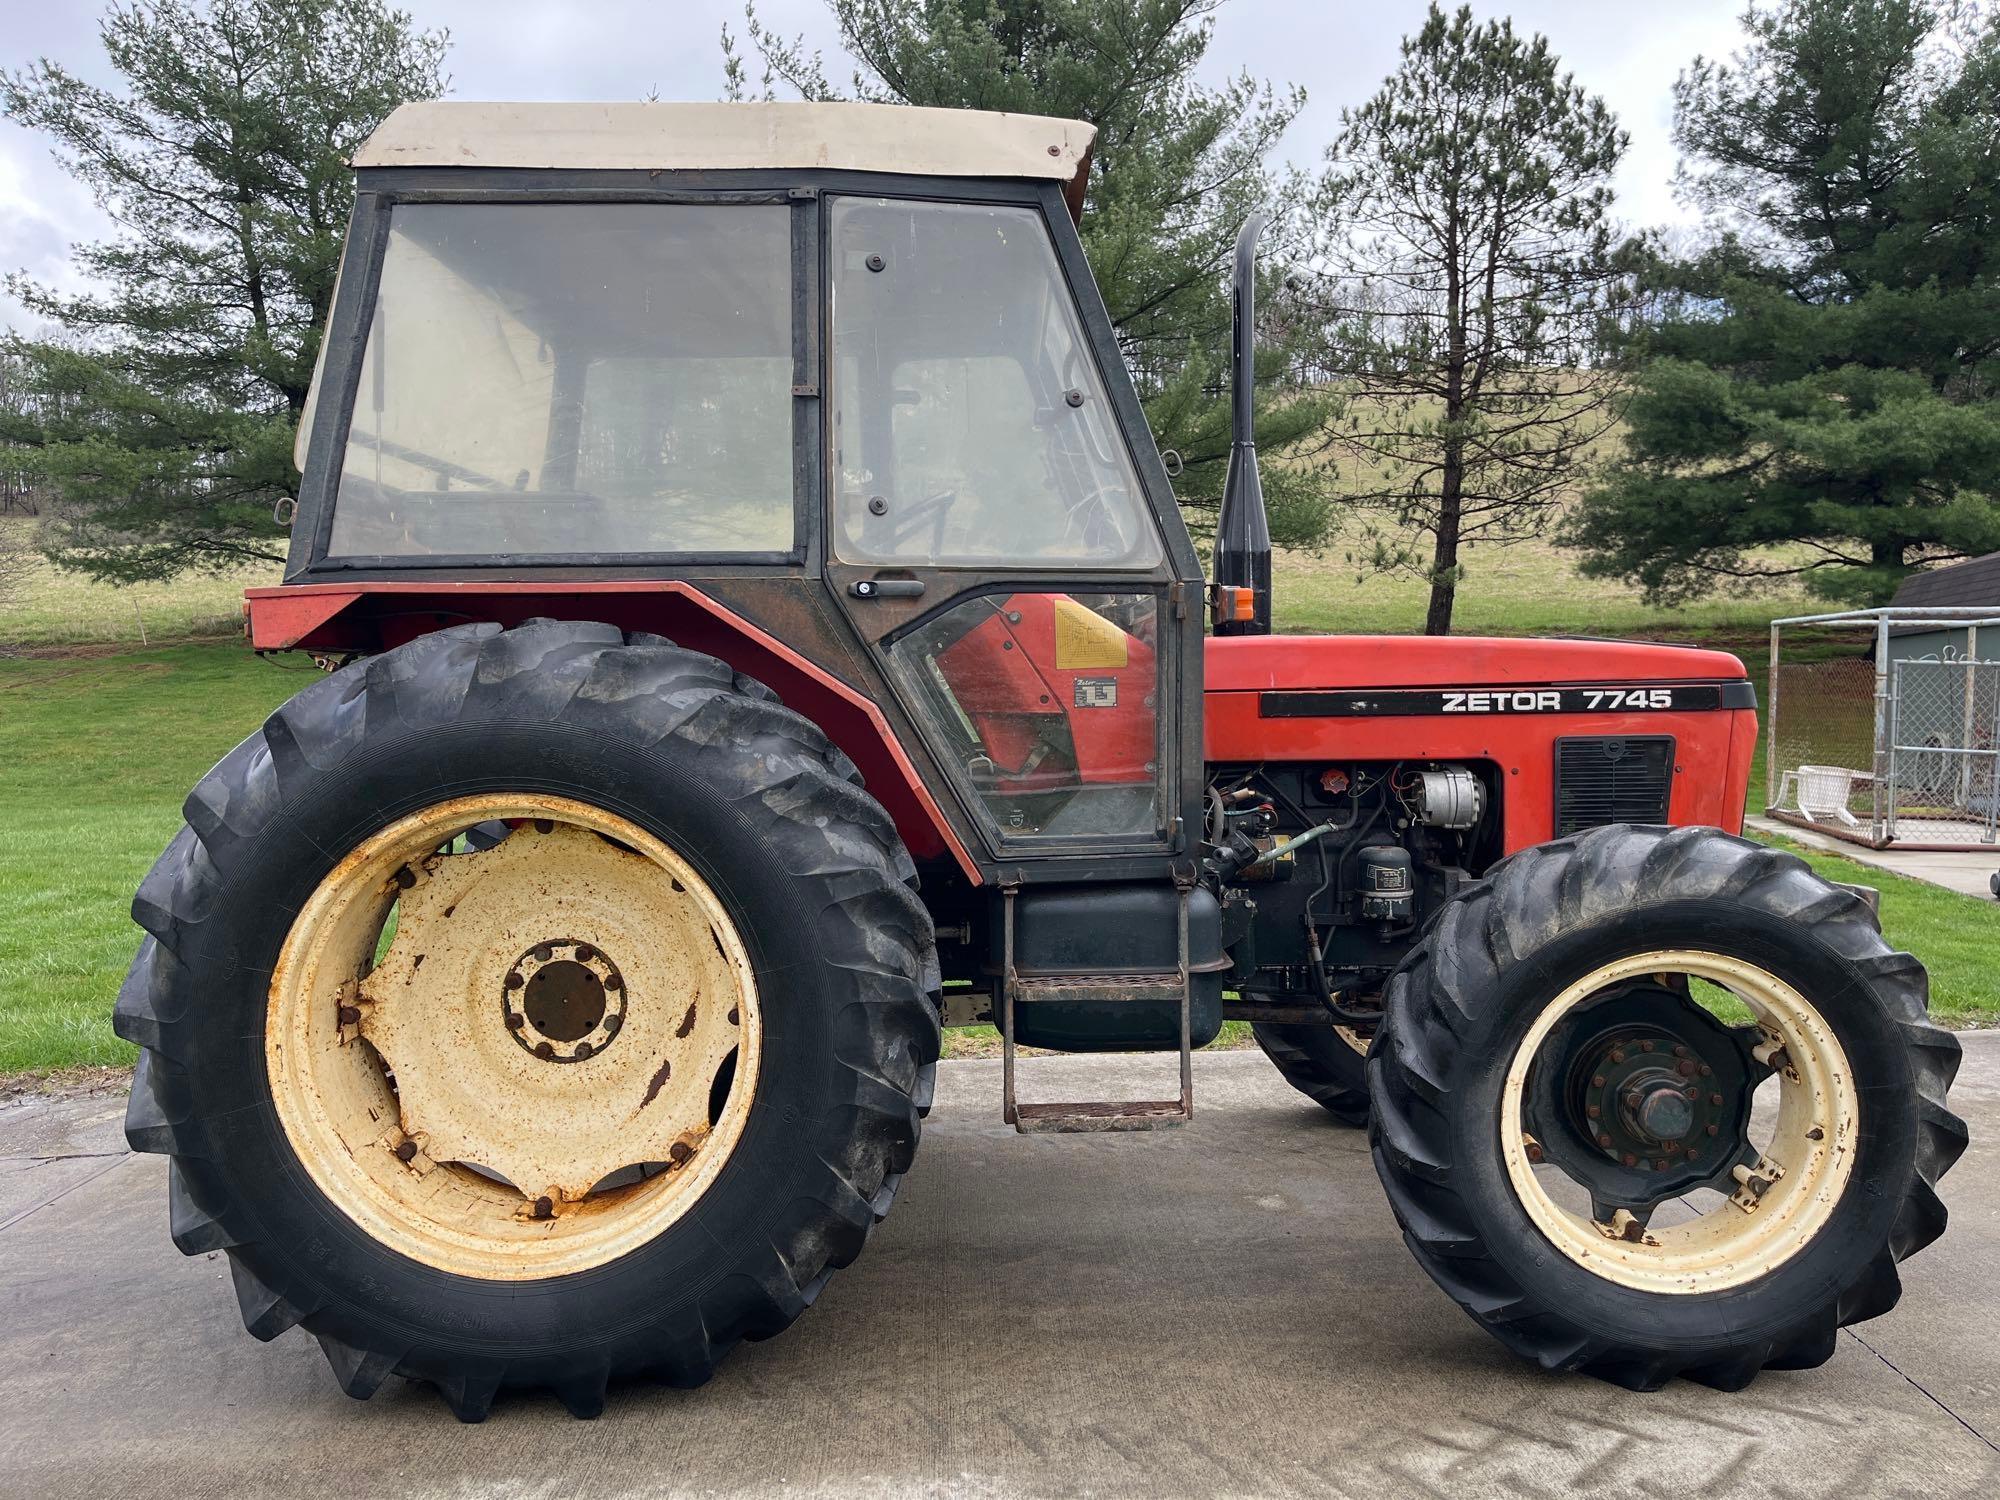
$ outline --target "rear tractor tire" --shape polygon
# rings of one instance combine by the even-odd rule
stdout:
[[[1839,1328],[1886,1313],[1900,1298],[1898,1264],[1939,1236],[1947,1217],[1935,1186],[1966,1145],[1966,1129],[1945,1105],[1960,1044],[1929,1020],[1923,966],[1884,944],[1873,911],[1855,893],[1822,882],[1801,859],[1711,829],[1611,826],[1518,853],[1448,902],[1385,989],[1385,1020],[1370,1056],[1373,1156],[1407,1243],[1429,1275],[1501,1343],[1550,1369],[1583,1371],[1634,1389],[1655,1389],[1676,1375],[1734,1390],[1765,1369],[1813,1368],[1831,1357]]]
[[[1254,1024],[1254,1039],[1288,1084],[1320,1106],[1340,1124],[1356,1127],[1366,1126],[1369,1114],[1366,1066],[1368,1039],[1346,1027]]]
[[[602,625],[545,621],[448,629],[336,672],[292,699],[203,779],[132,909],[147,934],[117,1002],[116,1031],[142,1048],[125,1126],[133,1148],[167,1154],[172,1239],[185,1254],[226,1251],[247,1329],[263,1340],[300,1325],[319,1341],[344,1391],[366,1399],[392,1374],[435,1384],[460,1420],[479,1421],[502,1389],[550,1389],[579,1417],[599,1412],[610,1380],[634,1375],[698,1385],[735,1343],[781,1332],[859,1252],[911,1162],[938,1052],[938,974],[931,923],[894,825],[815,726],[715,659]]]

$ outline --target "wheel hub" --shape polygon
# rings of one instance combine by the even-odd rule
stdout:
[[[1638,1132],[1671,1152],[1677,1150],[1695,1122],[1695,1105],[1700,1096],[1697,1090],[1684,1090],[1679,1079],[1647,1080],[1641,1088],[1635,1088],[1626,1098],[1629,1116]]]
[[[1752,1091],[1748,1057],[1740,1039],[1676,992],[1646,984],[1605,996],[1577,1010],[1557,1042],[1562,1063],[1549,1071],[1530,1103],[1546,1148],[1604,1204],[1636,1207],[1659,1202],[1717,1176],[1742,1149]]]
[[[561,938],[538,944],[517,958],[504,977],[502,1001],[504,1023],[520,1045],[541,1060],[559,1063],[580,1063],[603,1052],[618,1035],[624,1023],[626,995],[624,979],[618,968],[598,948],[571,938]]]

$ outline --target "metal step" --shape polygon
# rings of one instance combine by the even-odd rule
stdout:
[[[1175,972],[1103,975],[1020,975],[1015,962],[1015,890],[1009,887],[1004,894],[1004,965],[1000,984],[999,1015],[1003,1045],[1003,1119],[1021,1133],[1071,1133],[1148,1130],[1187,1123],[1193,1117],[1188,891],[1181,889],[1178,918],[1178,966]],[[1178,1001],[1180,1018],[1180,1091],[1178,1099],[1113,1102],[1020,1103],[1016,1098],[1014,1005],[1079,1000],[1104,1001]]]
[[[1104,975],[1016,975],[1012,987],[1016,1004],[1057,1001],[1096,1001],[1100,1002],[1179,1001],[1184,987],[1175,972]]]
[[[1050,1103],[1015,1103],[1013,1121],[1018,1133],[1077,1133],[1107,1131],[1139,1131],[1186,1123],[1192,1116],[1187,1103],[1178,1099],[1161,1101]]]

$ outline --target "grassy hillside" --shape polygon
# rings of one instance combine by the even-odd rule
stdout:
[[[117,643],[138,645],[143,637],[150,642],[234,634],[240,629],[243,588],[279,581],[278,564],[241,569],[218,575],[191,575],[171,582],[120,586],[91,582],[38,561],[18,599],[0,599],[0,654],[11,647]],[[23,517],[0,516],[0,532],[26,545],[32,535],[33,522]]]
[[[1666,608],[1646,604],[1634,588],[1615,581],[1585,579],[1577,573],[1575,555],[1536,538],[1505,547],[1469,548],[1454,617],[1454,631],[1463,634],[1742,635],[1760,633],[1774,616],[1808,612],[1813,605],[1798,592],[1769,590]],[[1343,559],[1360,534],[1360,522],[1352,522],[1317,556],[1285,552],[1274,559],[1274,605],[1280,628],[1306,631],[1407,633],[1422,630],[1429,590],[1420,580],[1402,575],[1376,575],[1358,579],[1355,567]]]
[[[1755,633],[1775,614],[1807,612],[1811,604],[1795,592],[1766,592],[1671,609],[1647,606],[1629,585],[1579,577],[1573,555],[1537,538],[1507,547],[1472,547],[1459,594],[1456,628],[1462,633],[1654,634]],[[276,564],[122,588],[90,582],[39,563],[19,600],[0,603],[0,652],[10,647],[139,642],[141,621],[150,643],[231,634],[239,630],[242,589],[279,581]],[[1428,594],[1423,582],[1405,575],[1377,575],[1361,579],[1344,557],[1360,547],[1363,522],[1351,517],[1320,554],[1282,553],[1274,561],[1276,608],[1280,628],[1300,631],[1405,633],[1421,630]],[[25,532],[29,522],[0,517],[0,526]]]

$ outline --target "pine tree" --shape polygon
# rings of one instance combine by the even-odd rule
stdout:
[[[1593,444],[1612,423],[1610,381],[1591,362],[1598,326],[1619,283],[1610,220],[1610,179],[1627,141],[1607,105],[1564,74],[1544,37],[1520,37],[1507,20],[1476,24],[1468,6],[1449,16],[1433,2],[1421,28],[1403,42],[1401,63],[1371,100],[1346,113],[1316,199],[1323,235],[1320,291],[1330,312],[1327,347],[1318,363],[1350,398],[1338,442],[1359,477],[1351,499],[1391,522],[1371,529],[1365,568],[1413,572],[1430,583],[1426,633],[1448,634],[1467,543],[1504,543],[1540,533],[1569,494]]]
[[[1654,600],[1681,600],[1723,585],[1792,578],[1831,601],[1881,603],[1916,563],[2000,549],[2000,217],[2000,21],[1940,0],[1788,0],[1746,15],[1747,43],[1729,63],[1698,58],[1676,85],[1676,129],[1687,196],[1704,211],[1709,248],[1655,268],[1658,324],[1642,332],[1624,455],[1578,510],[1569,538],[1586,549],[1585,572],[1637,580]]]
[[[878,102],[1010,111],[1083,119],[1098,128],[1080,231],[1089,262],[1161,448],[1178,451],[1186,467],[1175,488],[1201,524],[1219,506],[1230,441],[1227,393],[1228,273],[1236,231],[1253,210],[1287,208],[1264,161],[1304,98],[1241,75],[1214,89],[1196,80],[1221,0],[949,0],[827,0],[845,49],[860,65],[844,94]],[[1333,518],[1324,474],[1311,457],[1331,408],[1325,398],[1284,386],[1292,349],[1279,339],[1260,349],[1257,423],[1273,537],[1281,545],[1317,546]],[[726,28],[723,35],[725,91],[730,98],[771,97],[781,88],[813,100],[842,97],[820,56],[766,28],[747,6],[745,32],[762,65],[756,79]],[[1281,231],[1265,240],[1280,255],[1285,245]]]
[[[415,31],[407,14],[373,0],[137,0],[107,10],[99,34],[123,89],[97,88],[50,59],[0,77],[0,105],[14,122],[47,133],[64,168],[87,185],[118,226],[118,237],[74,252],[91,289],[72,295],[13,276],[9,291],[57,334],[6,340],[32,402],[0,416],[0,468],[38,473],[55,512],[50,554],[58,563],[107,580],[150,578],[285,556],[285,538],[272,510],[298,490],[290,452],[327,315],[353,188],[345,160],[396,103],[443,92],[444,33]]]

